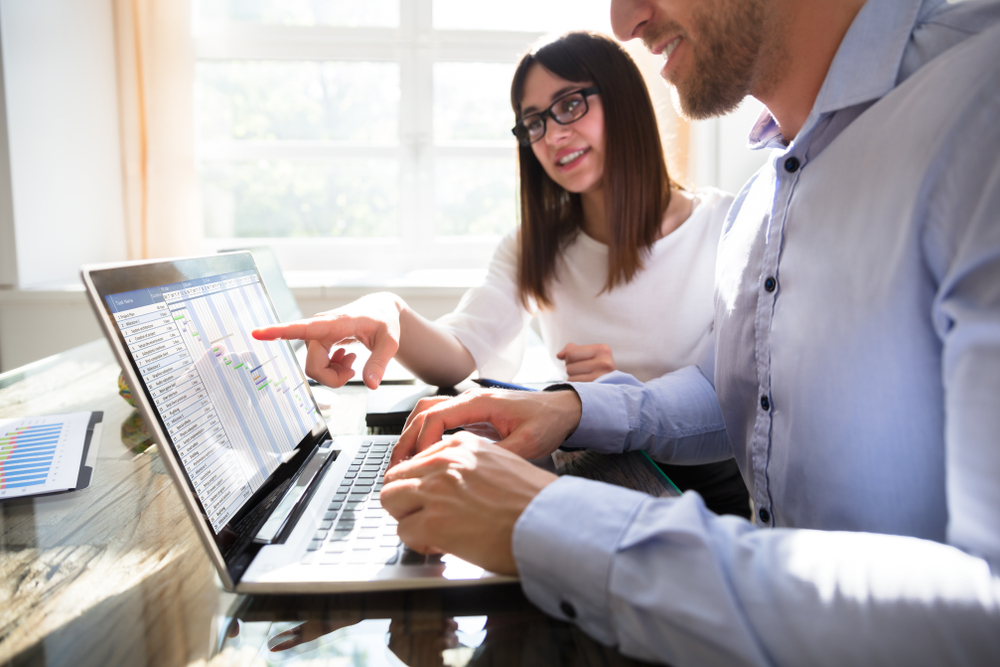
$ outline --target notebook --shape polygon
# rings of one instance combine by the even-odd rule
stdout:
[[[99,321],[122,367],[201,541],[227,590],[249,593],[303,593],[455,586],[514,581],[484,571],[453,557],[425,559],[399,545],[393,520],[380,506],[381,477],[396,437],[331,436],[289,343],[254,341],[250,330],[279,320],[251,253],[243,252],[203,257],[83,267],[82,277]]]

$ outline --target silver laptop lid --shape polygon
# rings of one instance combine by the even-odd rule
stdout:
[[[250,253],[238,253],[197,258],[123,264],[110,267],[84,267],[83,276],[95,308],[150,422],[160,442],[171,449],[166,458],[189,493],[182,493],[200,526],[203,540],[235,582],[257,548],[252,540],[272,508],[308,462],[326,434],[325,424],[289,345],[261,342],[250,337],[251,329],[279,321]]]

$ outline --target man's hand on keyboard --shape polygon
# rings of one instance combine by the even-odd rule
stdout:
[[[392,453],[390,469],[408,458],[433,446],[441,440],[445,432],[468,424],[489,423],[496,429],[502,439],[498,445],[527,459],[537,459],[551,454],[576,428],[581,417],[582,405],[576,391],[533,392],[479,389],[467,391],[456,397],[431,397],[419,401],[408,419],[403,432]]]
[[[448,552],[497,574],[516,574],[517,570],[512,551],[511,539],[515,523],[533,498],[558,477],[535,466],[513,453],[469,433],[458,432],[386,472],[381,498],[382,506],[399,522],[398,535],[406,546],[422,553]]]

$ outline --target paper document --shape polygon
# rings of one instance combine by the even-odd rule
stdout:
[[[94,412],[81,412],[71,414],[11,419],[0,419],[0,500],[23,496],[77,489],[85,452]]]

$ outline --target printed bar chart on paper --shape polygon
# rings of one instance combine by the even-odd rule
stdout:
[[[82,412],[72,414],[0,420],[0,500],[15,497],[63,491],[77,488],[89,435],[92,431],[95,413]]]

